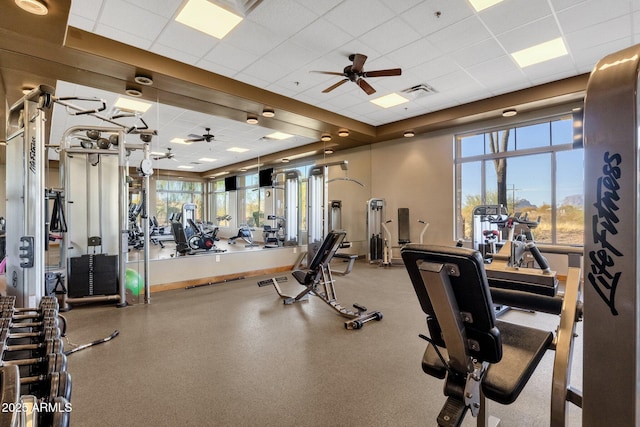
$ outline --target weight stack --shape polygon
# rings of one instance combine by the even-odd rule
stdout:
[[[70,258],[69,263],[68,294],[70,298],[77,298],[96,295],[112,295],[117,293],[117,285],[118,259],[116,255],[96,254],[88,254],[77,257]]]

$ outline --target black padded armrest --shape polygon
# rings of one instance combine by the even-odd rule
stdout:
[[[558,315],[561,314],[563,301],[561,297],[554,297],[530,293],[525,291],[495,288],[491,288],[491,293],[492,299],[495,304],[515,307]]]
[[[487,398],[502,404],[509,404],[515,401],[553,341],[553,333],[510,323],[498,321],[497,325],[501,332],[503,348],[503,358],[499,363],[491,364],[482,384],[484,393]]]

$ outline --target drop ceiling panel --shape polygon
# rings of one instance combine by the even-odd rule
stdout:
[[[376,27],[393,18],[395,14],[379,0],[350,0],[342,2],[326,14],[326,18],[354,37],[358,37]]]
[[[532,46],[558,38],[562,35],[554,18],[550,16],[517,28],[511,31],[496,36],[498,40],[508,53],[512,53]]]
[[[104,3],[101,14],[101,19],[106,22],[112,27],[123,32],[131,34],[139,38],[151,41],[156,39],[166,24],[168,19],[132,4],[119,0],[109,0]]]
[[[480,12],[479,14],[480,18],[488,28],[494,35],[499,35],[552,15],[548,2],[544,1],[518,0],[509,0],[501,3],[495,7],[491,7]]]
[[[450,0],[445,2],[439,1],[425,1],[421,2],[414,7],[402,13],[401,16],[409,25],[423,36],[427,36],[465,19],[473,15],[473,12],[466,0]]]
[[[153,46],[161,45],[178,50],[182,50],[186,53],[198,58],[205,57],[208,52],[218,44],[218,40],[202,32],[193,29],[185,25],[175,21],[170,21],[155,40]]]
[[[140,8],[144,9],[148,11],[162,16],[166,18],[171,18],[176,15],[177,15],[176,11],[184,4],[184,0],[126,0],[127,2]],[[80,2],[84,2],[87,0],[81,0]]]

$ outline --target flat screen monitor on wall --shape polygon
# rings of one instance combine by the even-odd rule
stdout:
[[[225,180],[225,191],[236,191],[237,189],[237,178],[236,176],[232,176],[230,177],[226,177]]]
[[[273,185],[272,175],[273,173],[273,168],[268,168],[259,171],[259,186],[262,187],[272,187]]]

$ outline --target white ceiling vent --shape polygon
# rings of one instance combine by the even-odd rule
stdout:
[[[223,7],[244,17],[245,17],[263,1],[261,0],[216,0],[213,2]]]
[[[439,92],[434,88],[426,83],[422,83],[403,90],[402,92],[411,98],[415,99],[430,95]]]

